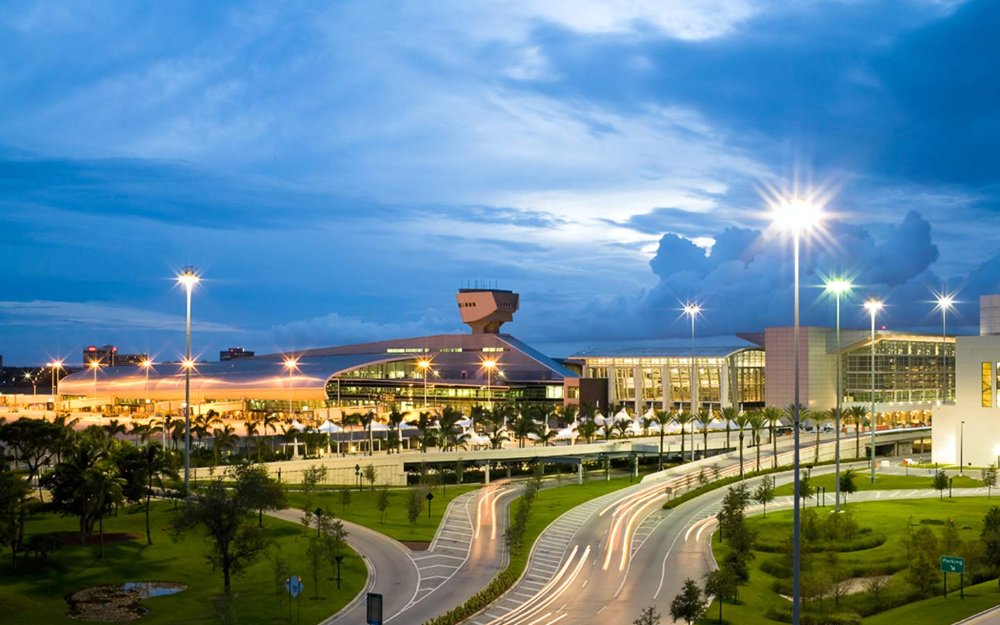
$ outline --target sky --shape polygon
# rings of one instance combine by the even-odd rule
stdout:
[[[690,331],[678,308],[688,299],[703,304],[698,335],[728,335],[792,322],[792,243],[772,226],[768,206],[787,197],[813,197],[824,209],[822,226],[802,239],[802,323],[833,325],[833,306],[818,287],[824,276],[849,274],[860,287],[844,307],[844,327],[867,327],[860,298],[882,296],[888,305],[878,322],[890,329],[941,331],[931,292],[956,292],[960,303],[948,320],[948,331],[978,333],[978,295],[1000,292],[1000,84],[996,79],[1000,3],[974,0],[659,0],[438,1],[430,4],[360,0],[336,2],[72,2],[0,2],[0,351],[7,364],[31,364],[62,356],[76,363],[85,345],[109,343],[171,361],[183,350],[184,296],[172,277],[188,264],[204,276],[193,301],[193,350],[209,360],[231,345],[266,352],[467,330],[460,322],[453,292],[464,286],[497,286],[521,293],[521,310],[506,330],[538,346],[619,343],[684,335]]]

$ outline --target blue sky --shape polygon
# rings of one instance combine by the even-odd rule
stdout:
[[[961,306],[949,326],[976,332],[978,294],[1000,292],[1000,190],[998,185],[1000,14],[998,3],[954,0],[625,2],[616,0],[402,3],[366,1],[329,3],[0,3],[0,269],[0,351],[8,363],[34,363],[99,342],[174,359],[182,345],[183,297],[169,278],[184,265],[196,265],[206,278],[195,299],[195,347],[208,357],[231,344],[268,352],[340,343],[461,330],[453,291],[473,279],[520,291],[523,307],[510,331],[535,344],[617,342],[685,334],[677,301],[695,297],[706,305],[699,332],[725,334],[791,323],[789,244],[769,233],[764,194],[774,188],[819,188],[829,200],[826,234],[807,242],[803,260],[803,316],[806,323],[831,324],[833,311],[815,287],[820,275],[844,271],[889,302],[883,322],[890,328],[939,328],[929,290],[960,289]],[[855,301],[846,308],[845,325],[865,325]]]

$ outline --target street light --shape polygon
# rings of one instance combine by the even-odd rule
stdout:
[[[417,367],[422,370],[423,377],[424,393],[423,405],[425,409],[428,404],[428,372],[432,363],[431,359],[423,358],[417,361]]]
[[[355,469],[355,473],[357,486],[359,493],[361,490],[361,469],[360,464],[356,464]]]
[[[834,278],[825,282],[825,291],[834,296],[836,304],[836,328],[835,332],[837,351],[836,370],[835,445],[835,512],[840,513],[840,444],[842,400],[841,380],[842,372],[841,357],[841,322],[840,307],[842,295],[849,294],[853,286],[849,280],[842,278]]]
[[[780,199],[772,203],[773,222],[777,227],[790,233],[793,239],[794,297],[794,324],[793,329],[794,375],[793,429],[794,434],[793,475],[794,488],[793,497],[793,592],[792,621],[793,625],[799,625],[801,606],[801,555],[800,474],[800,364],[799,309],[799,272],[800,238],[822,219],[820,206],[808,199],[796,197]]]
[[[65,362],[61,359],[55,359],[46,365],[50,368],[51,384],[51,392],[53,396],[53,402],[57,402],[58,388],[58,372],[64,369],[63,364]]]
[[[37,395],[37,380],[29,371],[24,374],[24,379],[31,382],[33,387],[33,396]],[[95,376],[95,387],[96,385],[96,374]]]
[[[682,312],[690,318],[691,328],[691,358],[689,383],[690,405],[691,403],[690,411],[693,416],[697,416],[697,410],[696,406],[698,391],[698,387],[695,362],[696,358],[695,343],[695,320],[701,311],[701,307],[696,303],[689,302],[684,304]],[[692,447],[692,460],[694,456],[694,452]]]
[[[870,314],[871,331],[870,340],[871,376],[871,424],[870,477],[871,483],[875,484],[875,410],[876,406],[875,397],[875,320],[877,313],[883,309],[884,303],[880,300],[871,298],[864,303],[864,308]]]
[[[186,341],[185,358],[183,362],[183,367],[185,374],[185,396],[184,411],[185,433],[184,468],[184,477],[185,495],[189,494],[190,458],[191,438],[190,415],[190,387],[191,371],[194,367],[191,355],[191,310],[192,292],[195,286],[201,281],[193,266],[186,266],[177,277],[177,282],[184,287],[186,294]]]
[[[288,409],[289,419],[293,419],[293,374],[298,368],[298,358],[294,357],[285,357],[283,364],[284,368],[288,370],[288,388],[289,396]]]
[[[488,358],[481,361],[481,368],[486,370],[487,374],[487,390],[488,408],[492,411],[492,393],[491,389],[492,375],[493,371],[497,369],[499,363],[494,359]]]
[[[936,304],[935,308],[941,311],[942,319],[942,326],[941,365],[942,374],[941,387],[941,403],[947,402],[947,370],[944,364],[944,356],[946,336],[947,313],[954,308],[955,302],[954,295],[949,293],[935,293],[936,297]]]

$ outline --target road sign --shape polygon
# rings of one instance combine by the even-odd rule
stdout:
[[[940,571],[947,573],[958,573],[963,574],[965,567],[965,558],[949,556],[940,556]]]
[[[300,577],[293,575],[286,580],[286,587],[289,593],[293,598],[298,597],[304,588],[304,585]]]
[[[383,609],[383,598],[382,594],[376,593],[367,593],[367,625],[383,625]]]
[[[434,497],[433,493],[429,492],[425,496],[428,501],[431,501]]]

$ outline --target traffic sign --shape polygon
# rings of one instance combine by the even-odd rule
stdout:
[[[304,584],[299,576],[293,575],[286,580],[286,587],[291,597],[298,597],[304,588]]]
[[[965,567],[965,558],[949,556],[940,556],[940,571],[947,573],[958,573],[963,574]]]
[[[382,594],[376,593],[367,593],[367,625],[383,625],[383,598]]]

